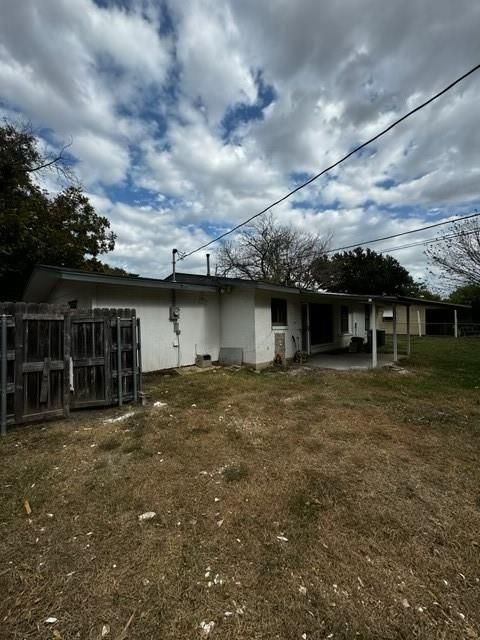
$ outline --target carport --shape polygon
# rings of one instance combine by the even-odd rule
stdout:
[[[301,291],[302,309],[302,350],[309,354],[312,366],[338,369],[361,368],[374,368],[398,362],[400,357],[399,348],[399,333],[402,337],[403,355],[408,357],[411,353],[412,324],[411,308],[426,307],[433,309],[448,310],[453,319],[451,333],[457,338],[459,334],[458,315],[457,309],[461,307],[464,312],[469,307],[419,298],[400,296],[363,295],[323,292],[313,292]],[[380,326],[379,315],[383,311],[391,323],[388,334],[392,340],[392,354],[379,353],[379,336],[386,335]],[[403,323],[399,332],[398,311],[402,310]],[[352,349],[356,343],[359,352],[346,352]],[[363,352],[366,346],[369,353]]]

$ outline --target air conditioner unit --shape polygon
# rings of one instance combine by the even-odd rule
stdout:
[[[196,366],[204,368],[212,365],[212,360],[211,355],[207,354],[198,354],[195,361],[196,365]]]

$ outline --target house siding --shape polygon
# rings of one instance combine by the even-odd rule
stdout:
[[[221,347],[230,348],[241,348],[243,351],[243,360],[245,364],[256,365],[255,340],[255,297],[253,289],[233,288],[232,292],[219,293],[220,324],[220,343]]]
[[[142,359],[145,372],[195,364],[196,354],[209,354],[213,361],[218,361],[221,347],[242,349],[244,364],[261,367],[272,363],[275,357],[276,336],[281,335],[285,337],[285,354],[287,359],[293,358],[296,350],[302,348],[302,304],[332,305],[332,340],[327,344],[310,344],[312,354],[348,347],[352,337],[368,338],[365,326],[365,303],[326,296],[320,297],[313,294],[297,294],[287,290],[231,285],[208,291],[180,289],[175,291],[175,305],[180,308],[179,326],[180,334],[176,335],[174,324],[170,319],[173,291],[169,288],[156,287],[66,280],[59,279],[48,297],[48,302],[64,304],[76,300],[79,307],[135,307],[142,329]],[[272,327],[271,306],[272,298],[284,299],[287,304],[287,322],[285,327]],[[411,304],[411,331],[412,335],[425,334],[425,307]],[[376,302],[377,327],[391,334],[394,322],[383,320],[383,310],[391,308],[391,304]],[[406,306],[399,303],[397,307],[398,334],[406,333]],[[348,331],[341,331],[341,305],[348,306]],[[318,330],[322,322],[322,308],[317,313]],[[310,316],[310,333],[312,336],[312,320]],[[317,330],[317,340],[322,338]]]
[[[275,333],[285,333],[285,344],[286,358],[289,359],[293,358],[296,350],[301,348],[301,305],[298,295],[276,293],[260,291],[255,291],[255,343],[256,357],[255,362],[256,366],[264,366],[272,363],[275,356]],[[272,298],[279,298],[287,300],[287,324],[285,328],[278,328],[272,327],[271,314],[271,302]],[[294,338],[298,346],[297,348],[293,339]]]
[[[178,338],[174,332],[173,322],[169,321],[169,311],[172,301],[170,290],[141,289],[126,286],[122,287],[103,285],[88,285],[81,283],[64,283],[60,282],[50,300],[51,302],[64,303],[78,298],[79,306],[88,308],[99,307],[131,307],[136,309],[137,316],[141,321],[142,343],[142,363],[144,372],[195,364],[195,355],[209,353],[214,361],[218,359],[220,343],[220,323],[218,305],[218,297],[217,293],[176,292],[176,305],[180,307],[179,327],[181,332]]]
[[[425,335],[426,327],[426,317],[425,315],[426,307],[418,305],[411,305],[410,310],[410,330],[412,335]],[[383,310],[391,310],[392,306],[385,305],[377,309],[377,328],[385,330],[388,335],[393,334],[393,320],[383,320]],[[406,306],[397,304],[397,334],[402,335],[407,333],[407,315]]]

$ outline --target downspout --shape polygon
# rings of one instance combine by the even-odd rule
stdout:
[[[177,350],[177,368],[179,368],[181,363],[180,342],[180,333],[181,333],[179,325],[179,319],[174,319],[171,315],[171,319],[173,322],[173,329],[176,336],[177,343],[173,345]],[[177,306],[176,291],[175,289],[171,289],[171,311],[175,310]]]
[[[181,363],[180,344],[180,331],[178,318],[176,319],[170,318],[174,320],[173,321],[174,332],[176,336],[177,340],[176,349],[177,347],[177,368],[179,368]],[[176,258],[178,251],[175,247],[172,251],[172,282],[176,283]],[[176,309],[176,291],[172,288],[172,309]]]

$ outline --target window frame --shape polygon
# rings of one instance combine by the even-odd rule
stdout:
[[[283,328],[288,326],[288,306],[286,298],[276,298],[272,297],[270,302],[271,318],[271,324],[273,328]]]

